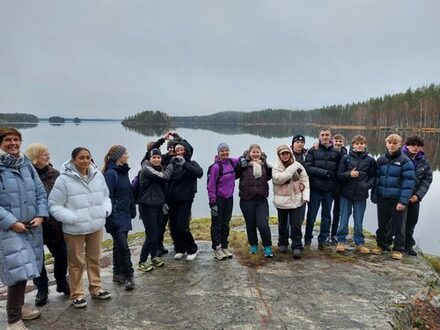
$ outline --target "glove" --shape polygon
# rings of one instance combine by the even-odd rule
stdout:
[[[177,159],[175,164],[178,166],[183,166],[184,162],[185,164],[185,159],[181,156],[176,156],[176,160]]]
[[[212,218],[213,217],[218,217],[218,208],[216,204],[215,206],[211,206],[210,209]]]
[[[172,157],[170,160],[170,164],[171,164],[175,165],[177,161],[177,160],[176,156]]]
[[[243,167],[247,167],[249,164],[248,160],[246,158],[242,157],[241,159],[240,157],[240,166]]]

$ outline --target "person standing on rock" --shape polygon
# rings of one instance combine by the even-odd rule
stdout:
[[[311,189],[310,200],[308,207],[305,237],[305,246],[309,248],[313,237],[313,230],[319,208],[321,205],[321,219],[320,232],[318,238],[318,248],[322,251],[327,244],[327,240],[330,233],[331,221],[331,211],[333,200],[333,196],[337,181],[337,171],[341,155],[340,151],[333,147],[331,140],[331,132],[329,128],[322,128],[319,133],[319,143],[317,147],[310,148],[307,153],[305,162],[305,166],[310,182]]]
[[[163,217],[163,207],[166,201],[165,198],[166,186],[174,167],[174,161],[169,163],[165,168],[162,164],[162,156],[159,149],[154,148],[148,153],[148,157],[144,160],[140,174],[140,193],[139,204],[140,216],[144,225],[146,237],[142,247],[140,258],[137,269],[146,272],[152,271],[156,267],[162,267],[164,263],[159,256],[159,248]],[[150,256],[152,261],[147,261]]]
[[[89,290],[93,299],[105,300],[111,298],[111,294],[102,289],[100,270],[101,243],[106,219],[112,212],[112,205],[105,179],[93,163],[90,151],[83,147],[76,147],[71,154],[71,160],[63,164],[61,174],[56,180],[53,188],[49,196],[49,210],[56,220],[61,221],[68,252],[68,269],[72,303],[75,308],[82,308],[87,306],[87,302],[84,297],[84,289],[82,283],[83,271],[87,269],[89,284]]]
[[[352,145],[349,153],[343,156],[339,164],[338,173],[338,177],[340,185],[340,206],[341,217],[339,226],[336,237],[338,243],[336,249],[337,252],[345,252],[347,241],[349,218],[353,212],[354,230],[353,239],[355,243],[357,251],[362,254],[369,254],[370,250],[364,244],[365,242],[363,232],[363,220],[366,207],[366,202],[369,196],[369,190],[375,186],[377,168],[375,159],[369,154],[366,148],[366,137],[359,135],[355,135],[352,140]]]
[[[407,206],[405,236],[405,252],[409,255],[415,256],[418,254],[414,249],[415,241],[413,237],[414,230],[419,218],[420,203],[425,195],[428,191],[432,182],[433,178],[432,168],[423,151],[424,141],[419,135],[411,135],[406,138],[405,143],[402,149],[403,153],[411,159],[415,169],[415,178],[416,182],[413,191],[412,195]]]
[[[133,275],[134,271],[132,266],[130,249],[128,243],[128,232],[133,229],[131,221],[136,215],[136,207],[131,188],[129,177],[128,154],[126,148],[121,145],[114,145],[108,151],[104,159],[104,165],[102,170],[109,192],[109,196],[112,203],[112,212],[106,219],[105,227],[107,231],[113,237],[113,282],[124,283],[125,290],[133,290],[135,286]]]
[[[377,177],[376,184],[371,196],[372,202],[377,204],[378,228],[376,232],[376,236],[377,248],[371,250],[373,254],[379,255],[388,250],[393,243],[393,249],[392,258],[398,260],[402,260],[402,253],[405,248],[405,213],[416,182],[413,162],[401,151],[402,139],[398,134],[391,134],[385,140],[387,149],[386,153],[377,159]]]
[[[236,169],[238,178],[240,178],[239,185],[240,206],[246,223],[246,230],[250,247],[249,252],[255,255],[258,251],[258,242],[257,229],[259,231],[263,245],[265,258],[273,258],[271,235],[269,224],[269,208],[267,199],[269,194],[269,187],[268,182],[272,177],[272,168],[267,162],[267,157],[262,151],[260,146],[256,144],[251,144],[240,159],[239,164]]]
[[[286,254],[289,244],[288,239],[291,238],[292,242],[293,257],[296,259],[301,259],[301,250],[303,249],[302,240],[302,230],[301,228],[303,220],[302,215],[304,214],[303,210],[309,199],[310,192],[309,187],[309,180],[306,172],[304,168],[295,158],[290,148],[286,145],[281,145],[276,149],[278,157],[277,162],[272,170],[272,179],[274,191],[274,204],[278,212],[278,228],[279,236],[278,241],[279,251]]]
[[[67,248],[64,239],[61,223],[57,221],[50,215],[43,223],[43,235],[44,243],[48,248],[54,260],[54,275],[56,282],[56,292],[62,292],[69,297],[70,291],[66,276],[67,272]],[[61,174],[50,164],[50,155],[48,147],[40,143],[34,143],[29,145],[25,153],[31,161],[43,184],[48,195],[52,189],[56,179]],[[39,278],[34,278],[34,283],[38,290],[35,301],[36,306],[42,306],[46,304],[49,290],[48,285],[48,278],[46,268],[43,262],[42,270]]]
[[[169,216],[171,235],[174,241],[174,248],[176,253],[174,257],[175,261],[181,259],[186,255],[186,260],[191,261],[197,257],[198,248],[190,229],[191,209],[195,194],[197,191],[197,180],[203,176],[203,170],[197,162],[192,159],[192,148],[189,144],[182,140],[175,144],[174,148],[176,156],[175,162],[175,166],[171,175],[166,193],[166,198],[169,209]]]
[[[217,148],[217,155],[215,156],[214,163],[208,171],[208,192],[209,204],[211,212],[211,233],[212,247],[214,251],[214,256],[217,260],[221,260],[234,257],[228,248],[228,240],[230,229],[229,224],[232,216],[233,204],[233,197],[235,185],[235,168],[240,160],[237,158],[229,158],[230,148],[226,143],[220,143]]]

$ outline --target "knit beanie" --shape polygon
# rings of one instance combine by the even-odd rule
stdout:
[[[185,146],[179,143],[176,143],[174,147],[175,150],[179,148],[184,148],[185,150]]]
[[[154,155],[162,156],[160,155],[162,155],[160,150],[156,148],[155,148],[151,150],[150,153],[150,157]]]
[[[219,153],[222,149],[227,149],[229,151],[230,149],[228,144],[224,143],[220,143],[217,148],[217,152]]]
[[[124,146],[118,145],[113,153],[109,155],[109,159],[110,159],[115,162],[122,156],[123,156],[127,149]]]
[[[283,152],[287,152],[292,153],[290,149],[287,145],[284,144],[277,147],[277,151],[276,149],[278,155]]]
[[[292,139],[292,145],[297,141],[301,141],[305,142],[305,137],[303,135],[297,134],[299,135],[295,135]]]

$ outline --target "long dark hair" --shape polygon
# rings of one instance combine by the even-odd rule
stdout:
[[[91,153],[87,148],[83,147],[78,147],[74,149],[73,150],[71,154],[71,159],[73,160],[77,157],[80,152],[84,150],[88,152],[91,156]]]

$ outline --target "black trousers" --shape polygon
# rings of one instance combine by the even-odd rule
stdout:
[[[194,239],[190,230],[190,219],[192,203],[194,201],[168,201],[167,203],[169,207],[169,218],[171,235],[174,241],[174,248],[176,253],[183,253],[194,254],[198,249],[197,245]]]
[[[240,199],[240,207],[244,216],[246,224],[246,228],[248,239],[249,245],[258,245],[257,229],[259,231],[263,245],[264,246],[272,246],[271,233],[269,225],[269,209],[267,199],[263,198],[260,199],[246,200]]]
[[[279,235],[278,242],[278,246],[289,246],[289,237],[292,241],[292,249],[303,249],[302,240],[302,230],[301,226],[303,221],[302,215],[304,214],[305,204],[300,207],[293,209],[277,209],[278,213],[278,231]]]
[[[388,250],[393,243],[393,250],[403,252],[405,247],[405,217],[406,211],[397,211],[395,206],[399,203],[397,199],[393,199],[379,198],[377,204],[378,228],[376,232],[376,237],[377,245],[384,250]]]
[[[6,307],[8,322],[10,324],[18,322],[21,318],[21,313],[22,307],[24,303],[24,298],[26,286],[27,281],[22,281],[8,287],[7,300]]]
[[[405,250],[409,250],[413,248],[416,242],[415,241],[413,237],[415,227],[418,221],[419,216],[420,202],[412,203],[410,202],[407,206],[406,218],[405,235]]]
[[[152,207],[145,205],[141,204],[139,208],[142,220],[144,225],[146,237],[142,247],[140,258],[140,262],[146,262],[150,254],[152,259],[157,256],[158,252],[159,242],[159,234],[162,229],[163,223],[163,207]]]
[[[130,249],[128,243],[128,232],[115,231],[110,233],[113,239],[113,273],[116,275],[124,275],[127,277],[133,274],[134,271],[132,266]]]
[[[229,224],[232,216],[233,204],[233,198],[226,199],[219,197],[217,197],[218,216],[211,216],[211,231],[212,247],[214,250],[217,246],[221,245],[222,248],[227,249],[228,247],[228,240],[230,229]]]

